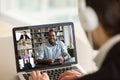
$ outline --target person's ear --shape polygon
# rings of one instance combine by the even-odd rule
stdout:
[[[87,6],[85,0],[78,0],[78,9],[80,21],[84,30],[87,31],[91,31],[98,27],[99,24],[97,14],[96,13],[91,7]]]

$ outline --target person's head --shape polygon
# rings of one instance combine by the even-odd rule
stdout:
[[[24,51],[24,55],[28,55],[28,49],[25,49]]]
[[[28,59],[27,61],[26,59],[26,63],[29,63]]]
[[[98,47],[99,47],[103,44],[110,38],[118,34],[120,34],[120,0],[78,0],[80,1],[79,8],[80,17],[81,21],[83,24],[82,26],[86,28],[85,31],[92,33],[92,37],[95,45]],[[87,16],[85,17],[84,17],[86,22],[84,24],[81,18],[81,16]],[[88,5],[86,7],[83,3],[81,7],[81,1],[85,2],[83,1],[87,2],[84,4]],[[91,28],[89,29],[89,27],[93,27]],[[88,28],[89,30],[87,30]],[[91,12],[92,11],[94,12]],[[94,15],[96,16],[93,16]],[[87,24],[89,25],[86,25]]]
[[[26,31],[23,31],[23,35],[26,35]]]
[[[56,34],[54,30],[52,29],[50,29],[48,33],[48,40],[51,45],[54,45],[56,41]]]

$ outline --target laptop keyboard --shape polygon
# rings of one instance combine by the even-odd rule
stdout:
[[[76,66],[71,66],[73,67],[65,67],[57,69],[56,67],[56,69],[48,70],[41,71],[41,73],[46,72],[47,72],[47,73],[49,76],[50,80],[57,80],[60,74],[68,70],[74,69],[78,69],[77,68]],[[24,78],[27,80],[28,80],[28,78],[30,75],[30,73],[26,73],[28,74],[23,74]]]

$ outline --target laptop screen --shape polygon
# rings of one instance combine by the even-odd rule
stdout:
[[[14,42],[15,54],[16,64],[17,72],[30,70],[33,69],[41,69],[52,68],[56,67],[69,65],[78,63],[77,62],[75,41],[74,30],[74,26],[72,22],[67,22],[63,23],[56,23],[52,24],[38,25],[27,26],[21,27],[17,27],[13,28],[13,38]]]

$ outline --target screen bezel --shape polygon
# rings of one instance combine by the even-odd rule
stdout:
[[[16,66],[17,72],[25,71],[29,71],[35,69],[40,69],[36,67],[32,69],[27,70],[23,70],[19,69],[19,65],[18,56],[17,46],[16,41],[16,33],[14,33],[18,30],[32,29],[43,28],[47,27],[46,28],[48,27],[59,26],[71,25],[73,34],[72,33],[73,39],[74,51],[75,55],[74,53],[75,58],[75,62],[71,62],[66,64],[53,66],[51,67],[52,66],[48,67],[40,68],[41,70],[44,69],[49,69],[57,67],[55,68],[60,67],[62,67],[74,64],[77,64],[78,63],[77,58],[76,45],[75,37],[74,28],[74,24],[71,22],[66,22],[62,23],[57,23],[47,24],[39,25],[35,25],[20,27],[14,27],[12,31],[13,33],[14,49],[15,54]]]

